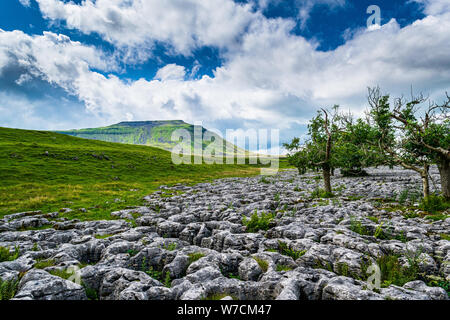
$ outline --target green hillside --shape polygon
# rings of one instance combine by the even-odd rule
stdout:
[[[171,140],[172,134],[175,130],[184,129],[190,132],[192,138],[190,146],[193,153],[194,147],[194,126],[181,120],[174,120],[172,121],[149,121],[123,122],[106,127],[64,131],[58,131],[58,133],[65,134],[81,138],[111,142],[130,144],[143,145],[155,147],[170,151],[173,147],[179,143]],[[220,136],[213,134],[215,141],[219,141],[225,146],[223,150],[216,155],[226,154],[226,147],[234,151],[239,155],[245,156],[245,150],[239,148],[223,140]],[[202,147],[205,149],[209,143],[204,142]],[[202,128],[203,133],[207,132],[206,128]]]
[[[69,218],[90,219],[108,218],[111,210],[121,209],[127,206],[142,204],[142,197],[154,191],[161,185],[180,183],[195,183],[228,176],[246,176],[259,174],[258,166],[244,165],[173,165],[171,159],[171,154],[167,151],[152,147],[88,140],[51,132],[35,131],[0,128],[0,217],[6,214],[31,210],[41,210],[45,212],[52,212],[64,208],[78,209],[85,208],[87,212],[76,211],[65,215]],[[133,130],[132,126],[121,130]]]

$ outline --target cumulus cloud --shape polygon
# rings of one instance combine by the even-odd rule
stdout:
[[[86,0],[80,4],[55,0],[36,0],[44,17],[48,19],[65,22],[67,27],[79,30],[85,34],[96,33],[100,35],[107,41],[120,47],[145,48],[151,48],[155,42],[160,42],[170,45],[174,52],[186,55],[190,55],[194,49],[203,46],[213,46],[221,48],[232,46],[248,25],[255,17],[250,5],[237,5],[233,0],[174,0],[170,1],[150,0]]]
[[[403,28],[394,20],[373,31],[361,30],[352,36],[345,44],[333,51],[325,52],[318,51],[315,45],[291,32],[295,25],[292,20],[258,18],[250,24],[236,46],[224,53],[225,63],[209,76],[193,79],[187,75],[184,67],[172,63],[160,69],[153,80],[126,81],[107,73],[115,68],[114,64],[98,50],[53,33],[45,33],[41,36],[29,36],[17,31],[11,32],[0,32],[0,77],[8,65],[15,64],[21,67],[16,80],[20,80],[20,74],[27,74],[40,78],[62,88],[82,101],[89,113],[95,115],[106,124],[125,120],[170,119],[182,119],[191,123],[203,119],[205,125],[218,129],[238,127],[249,128],[269,127],[282,129],[282,139],[292,137],[294,128],[305,123],[318,108],[340,104],[360,114],[365,107],[366,87],[378,84],[395,95],[409,91],[411,85],[418,91],[429,92],[433,97],[437,97],[450,88],[450,33],[450,13],[443,13],[421,19]],[[185,43],[178,48],[190,48],[190,42],[184,40],[198,38],[185,36],[178,42],[173,38],[174,43]],[[61,16],[65,15],[66,5],[77,5],[63,3]],[[60,2],[38,0],[41,4]],[[84,6],[94,5],[91,1],[85,1]],[[105,70],[101,74],[92,69]],[[75,22],[79,15],[73,15]],[[118,0],[110,2],[118,4]],[[100,0],[95,5],[100,6]]]
[[[450,11],[450,1],[448,0],[411,0],[412,2],[416,2],[422,4],[424,7],[424,12],[429,15],[438,15]]]
[[[175,64],[169,64],[164,67],[158,70],[156,74],[155,79],[158,79],[163,81],[174,80],[184,80],[186,73],[185,69],[183,66],[179,66]]]

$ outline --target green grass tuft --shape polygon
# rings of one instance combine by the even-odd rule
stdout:
[[[271,221],[275,218],[275,215],[271,213],[267,213],[263,212],[259,216],[256,209],[254,213],[249,220],[245,215],[242,220],[242,224],[247,227],[247,232],[252,233],[254,233],[260,230],[262,230],[266,231],[269,229],[269,225]]]

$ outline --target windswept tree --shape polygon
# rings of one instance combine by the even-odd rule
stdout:
[[[420,106],[429,100],[422,95],[412,96],[410,100],[402,98],[395,99],[393,108],[389,102],[389,95],[382,95],[379,88],[369,88],[370,117],[379,131],[376,141],[382,151],[397,164],[421,174],[424,198],[430,195],[429,178],[429,168],[431,164],[436,163],[439,169],[443,196],[450,199],[450,122],[448,111],[450,107],[450,97],[446,95],[447,101],[442,104],[430,103],[420,117]]]
[[[335,144],[341,132],[341,126],[342,124],[341,117],[338,112],[339,106],[334,106],[332,112],[322,109],[318,113],[310,122],[308,126],[308,130],[309,140],[302,144],[299,138],[294,138],[290,144],[284,144],[284,147],[290,152],[289,162],[293,165],[298,168],[300,174],[304,174],[308,170],[321,171],[322,173],[325,192],[332,194],[331,179],[332,171],[336,168],[338,160],[333,151]]]

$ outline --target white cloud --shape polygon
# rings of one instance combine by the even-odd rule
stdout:
[[[54,0],[36,0],[44,17],[51,20],[64,21],[69,28],[77,29],[86,34],[99,33],[103,38],[119,47],[146,48],[151,48],[155,41],[163,42],[170,45],[176,53],[190,55],[195,48],[203,46],[213,46],[221,48],[232,46],[240,35],[254,18],[255,14],[251,12],[251,5],[238,5],[231,0],[174,0],[170,1],[150,0],[87,0],[79,4]]]
[[[186,74],[185,69],[183,66],[179,66],[175,64],[169,64],[164,67],[158,70],[156,74],[155,79],[158,79],[164,81],[173,80],[177,80],[181,81],[184,80]]]
[[[186,70],[181,66],[170,64],[160,69],[154,80],[125,81],[115,76],[108,76],[92,71],[92,67],[106,71],[116,67],[103,54],[94,48],[71,41],[65,36],[47,33],[41,36],[28,36],[20,32],[0,32],[0,74],[3,67],[15,63],[26,69],[28,74],[41,77],[73,94],[84,103],[88,112],[97,116],[106,124],[124,120],[181,119],[192,123],[203,119],[205,125],[222,129],[227,126],[280,128],[291,134],[290,126],[304,123],[317,108],[341,104],[358,113],[364,109],[367,86],[378,85],[396,95],[409,91],[410,86],[436,97],[450,88],[450,13],[427,17],[403,28],[394,20],[374,31],[361,30],[343,45],[334,51],[324,52],[317,51],[315,45],[290,32],[294,25],[293,21],[280,19],[258,19],[253,21],[239,43],[226,53],[224,65],[216,69],[213,77],[205,76],[199,79],[186,78]]]
[[[422,4],[424,7],[424,12],[429,15],[438,15],[450,11],[450,1],[448,0],[411,0],[412,2],[416,2]]]
[[[22,5],[26,7],[30,7],[31,3],[31,0],[19,0],[19,1]]]

